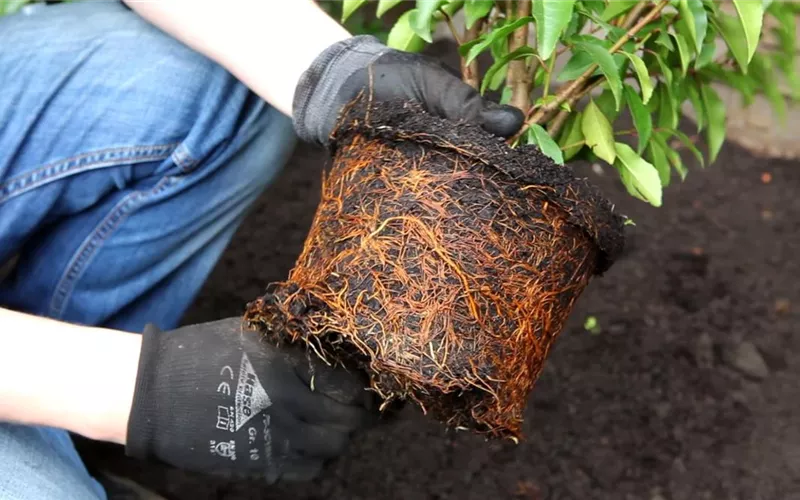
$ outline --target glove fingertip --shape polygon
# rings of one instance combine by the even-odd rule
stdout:
[[[485,109],[480,112],[481,124],[486,131],[498,136],[506,138],[511,136],[517,133],[523,125],[525,117],[522,111],[515,107],[507,105],[497,105]]]

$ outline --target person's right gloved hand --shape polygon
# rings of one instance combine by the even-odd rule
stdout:
[[[334,44],[322,52],[300,78],[294,95],[293,116],[295,129],[302,140],[326,146],[341,109],[362,91],[368,91],[373,101],[399,100],[419,103],[429,113],[454,121],[465,121],[479,125],[486,131],[499,137],[510,137],[520,129],[524,120],[523,112],[513,106],[501,105],[484,98],[473,88],[462,81],[457,74],[439,62],[424,55],[392,49],[371,35],[359,35]]]
[[[342,454],[354,432],[374,422],[378,414],[372,403],[373,393],[366,391],[366,376],[327,366],[311,352],[297,345],[287,345],[279,348],[261,341],[259,332],[245,330],[239,317],[219,321],[182,327],[165,333],[150,324],[144,331],[134,398],[128,424],[126,448],[129,455],[144,459],[155,459],[186,470],[236,477],[260,477],[271,483],[281,480],[309,480],[317,475],[325,462]]]

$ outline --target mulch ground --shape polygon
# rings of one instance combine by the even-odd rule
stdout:
[[[491,442],[465,432],[453,433],[408,407],[398,419],[374,429],[357,439],[343,458],[312,483],[268,487],[255,481],[233,483],[126,460],[112,447],[96,448],[94,458],[151,486],[169,498],[272,499],[635,499],[658,500],[699,499],[800,499],[800,364],[796,355],[800,350],[800,167],[796,162],[760,159],[728,143],[716,164],[704,170],[694,165],[688,179],[667,189],[663,208],[653,208],[629,197],[610,168],[600,175],[585,164],[575,168],[598,184],[618,206],[635,220],[627,255],[602,278],[593,281],[579,300],[528,403],[523,443]],[[284,279],[300,251],[319,198],[321,172],[328,160],[322,152],[301,146],[281,176],[261,198],[218,265],[185,321],[194,322],[241,314],[245,303],[260,295],[268,282]],[[594,334],[582,328],[586,317],[595,316],[600,328]]]

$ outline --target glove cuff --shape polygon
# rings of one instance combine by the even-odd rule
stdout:
[[[383,53],[390,49],[375,37],[370,35],[359,35],[333,44],[322,52],[302,75],[295,90],[293,102],[293,121],[295,130],[301,140],[324,146],[329,142],[328,134],[334,127],[339,111],[337,107],[337,94],[348,77],[358,70],[367,66]]]
[[[126,445],[126,454],[137,459],[147,459],[152,449],[155,433],[158,423],[155,417],[154,399],[145,397],[155,388],[157,371],[154,366],[160,344],[158,336],[161,332],[155,325],[147,324],[143,332],[141,348],[133,400],[127,428]]]

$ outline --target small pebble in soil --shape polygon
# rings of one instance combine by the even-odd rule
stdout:
[[[756,379],[761,380],[765,378],[769,375],[769,369],[766,363],[756,347],[750,342],[744,341],[725,351],[724,356],[725,360],[730,366],[746,376]]]

